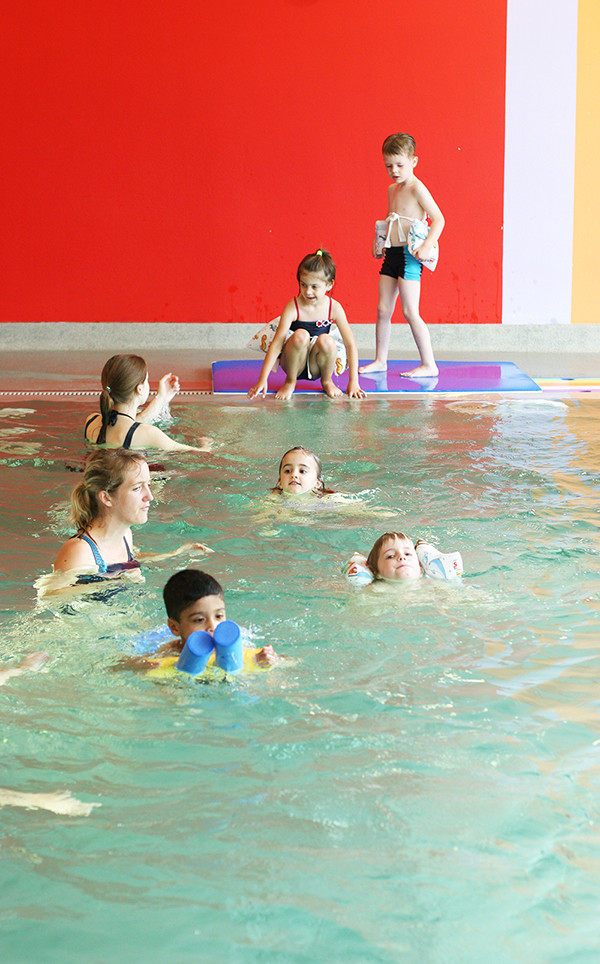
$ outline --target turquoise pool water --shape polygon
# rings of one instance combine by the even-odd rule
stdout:
[[[68,533],[67,500],[81,461],[80,428],[90,400],[21,400],[0,406],[2,665],[40,648],[53,653],[46,672],[16,677],[0,688],[4,787],[32,792],[68,789],[83,801],[102,803],[87,817],[66,817],[39,810],[2,808],[0,933],[4,960],[12,962],[377,962],[589,962],[598,960],[600,879],[599,502],[600,485],[599,402],[582,395],[577,399],[382,399],[351,403],[299,397],[287,406],[208,397],[176,406],[174,431],[187,438],[208,430],[219,441],[214,456],[163,457],[150,522],[136,533],[137,546],[160,551],[193,539],[208,543],[215,555],[190,561],[213,572],[226,586],[228,616],[247,626],[258,644],[270,643],[289,660],[269,673],[209,686],[111,672],[111,664],[133,650],[136,636],[163,623],[161,587],[180,560],[146,566],[146,583],[100,601],[36,596],[33,584]],[[461,587],[423,581],[409,586],[353,593],[338,572],[344,560],[390,526],[462,552],[466,571]],[[349,504],[278,508],[265,498],[285,449],[303,443],[323,456],[326,485],[358,497]]]

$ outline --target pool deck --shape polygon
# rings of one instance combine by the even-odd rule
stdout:
[[[0,394],[39,393],[98,392],[100,371],[108,357],[117,352],[136,352],[142,354],[148,363],[152,387],[163,373],[173,371],[179,376],[182,389],[197,392],[212,392],[212,361],[235,359],[257,359],[257,353],[235,345],[246,343],[234,326],[225,326],[226,331],[220,331],[213,325],[202,340],[189,337],[197,326],[177,326],[170,330],[166,326],[104,325],[33,325],[26,329],[22,326],[0,325],[0,345],[3,349],[0,365]],[[588,379],[600,381],[600,326],[527,326],[528,330],[503,331],[507,326],[435,326],[430,326],[437,359],[441,361],[512,362],[533,379]],[[390,359],[417,359],[408,326],[394,326]],[[371,359],[374,341],[374,325],[355,326],[360,359]],[[171,346],[185,341],[189,348]],[[203,348],[193,347],[199,340]],[[466,333],[465,328],[478,330]],[[544,350],[534,350],[540,344]]]

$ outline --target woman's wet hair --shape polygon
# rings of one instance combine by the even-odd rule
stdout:
[[[87,459],[82,480],[71,493],[71,519],[75,526],[78,534],[84,533],[101,513],[101,504],[98,496],[101,491],[112,492],[119,488],[132,470],[139,470],[140,466],[147,464],[145,459],[141,454],[120,448],[116,449],[100,450],[91,453]]]
[[[102,425],[97,440],[97,444],[104,444],[107,426],[115,423],[116,417],[113,413],[115,404],[123,404],[131,397],[138,385],[144,382],[148,373],[146,362],[141,356],[126,354],[119,354],[112,357],[105,363],[101,375],[102,392],[100,396],[100,410],[102,418]]]

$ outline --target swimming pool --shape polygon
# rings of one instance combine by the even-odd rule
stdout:
[[[70,789],[78,798],[103,804],[87,818],[69,818],[38,810],[2,808],[2,941],[6,961],[295,962],[580,962],[598,959],[600,724],[597,689],[600,567],[598,400],[581,398],[386,398],[355,402],[297,397],[287,406],[210,396],[175,406],[176,432],[187,438],[208,430],[219,441],[214,455],[159,456],[157,500],[135,542],[143,549],[163,550],[191,539],[208,543],[216,554],[190,562],[209,569],[226,587],[228,616],[249,627],[258,646],[268,642],[291,659],[271,672],[219,685],[156,681],[109,669],[141,632],[163,623],[160,589],[175,565],[150,564],[145,587],[133,586],[102,601],[36,599],[32,585],[68,532],[67,502],[83,453],[78,434],[91,400],[21,400],[0,405],[2,628],[0,663],[37,648],[53,654],[46,672],[18,677],[0,689],[4,771],[1,785],[25,791]],[[390,526],[463,553],[466,575],[459,587],[428,582],[353,593],[338,572],[344,560]],[[348,504],[283,509],[264,499],[285,449],[303,443],[322,456],[326,486],[359,496]]]

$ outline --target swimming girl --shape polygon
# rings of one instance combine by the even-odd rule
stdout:
[[[79,577],[78,582],[97,581],[140,569],[140,563],[134,558],[131,526],[145,524],[153,497],[150,488],[150,473],[147,463],[141,454],[120,449],[94,451],[87,459],[83,479],[71,493],[71,518],[77,530],[76,535],[70,538],[59,551],[54,564],[54,571],[86,570],[94,573]],[[171,552],[153,555],[156,561],[194,548],[210,553],[208,548],[198,543],[188,543]]]
[[[200,446],[193,446],[180,443],[172,439],[158,427],[150,424],[179,391],[178,377],[169,372],[160,379],[156,397],[147,405],[149,394],[149,379],[147,366],[144,359],[136,355],[119,354],[111,357],[105,364],[101,374],[102,392],[100,396],[100,414],[91,415],[85,423],[84,436],[88,442],[127,449],[157,448],[175,451],[209,451],[212,438],[200,437]],[[143,411],[137,411],[144,405]]]
[[[303,495],[312,494],[316,495],[331,494],[333,490],[325,489],[322,474],[322,462],[316,454],[300,446],[295,446],[284,454],[280,462],[278,482],[273,491],[284,493],[288,495]]]
[[[349,397],[364,398],[366,393],[360,388],[358,378],[358,355],[354,337],[342,306],[329,295],[334,283],[336,270],[331,254],[319,248],[316,253],[305,256],[298,267],[297,274],[299,293],[283,309],[277,330],[267,351],[258,381],[247,393],[250,398],[267,393],[269,375],[279,362],[286,375],[285,384],[276,392],[276,398],[286,400],[292,396],[298,379],[320,379],[323,391],[330,397],[342,396],[342,392],[334,383],[332,378],[339,348],[330,332],[332,325],[336,324],[343,341],[348,360],[349,376],[347,392]]]

